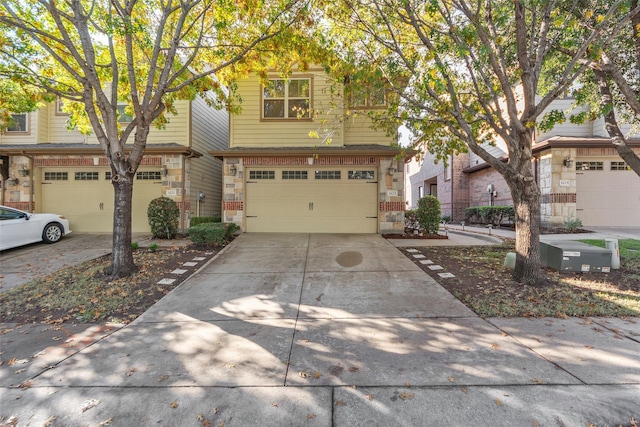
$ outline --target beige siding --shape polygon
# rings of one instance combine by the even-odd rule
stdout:
[[[66,123],[69,117],[67,114],[59,113],[56,112],[56,103],[51,103],[47,106],[48,114],[48,126],[46,139],[40,142],[63,143],[84,143],[86,137],[83,135],[76,129],[70,131],[66,127]]]
[[[342,126],[340,122],[341,112],[331,108],[330,81],[322,71],[310,71],[305,73],[295,74],[291,77],[309,76],[313,79],[312,88],[312,108],[322,113],[318,119],[313,121],[303,120],[285,120],[261,121],[261,85],[257,76],[253,75],[247,79],[238,82],[238,92],[243,100],[241,105],[242,109],[241,113],[231,116],[231,147],[291,147],[314,146],[320,144],[321,140],[309,137],[309,131],[316,131],[322,133],[324,127],[332,133],[332,146],[343,146],[343,137]],[[319,122],[323,119],[329,120],[325,126]]]
[[[548,132],[539,132],[536,136],[536,141],[542,141],[553,136],[565,136],[588,137],[593,135],[592,123],[588,122],[584,124],[577,124],[571,123],[568,119],[570,115],[589,110],[587,106],[573,108],[573,104],[576,100],[572,98],[563,98],[553,101],[552,104],[544,111],[546,112],[554,110],[564,111],[567,118],[566,122],[556,125],[553,129]]]
[[[204,155],[200,158],[191,159],[189,171],[190,175],[190,190],[189,199],[191,207],[191,216],[220,216],[222,211],[222,162],[212,157],[207,151],[225,149],[228,145],[228,130],[229,126],[228,113],[208,106],[204,100],[198,98],[192,102],[191,112],[192,134],[192,147]],[[198,203],[197,195],[201,190],[206,198]]]
[[[382,145],[391,145],[397,138],[394,136],[387,136],[385,131],[373,129],[371,119],[365,114],[367,113],[363,111],[355,117],[348,119],[345,124],[345,130],[344,145],[351,145],[373,144]]]

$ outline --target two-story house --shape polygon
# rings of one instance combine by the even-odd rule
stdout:
[[[640,179],[618,155],[609,138],[602,119],[597,119],[583,124],[565,123],[556,125],[551,131],[537,134],[533,148],[534,158],[533,167],[541,193],[541,221],[544,226],[552,227],[561,226],[569,219],[580,219],[585,226],[640,226]],[[422,159],[415,158],[405,164],[406,172],[405,188],[408,207],[415,207],[419,198],[429,194],[437,196],[441,202],[443,215],[457,222],[464,220],[465,208],[473,206],[512,205],[511,193],[503,177],[479,157],[471,152],[451,157],[448,167],[434,161],[434,156],[427,152]],[[506,147],[499,141],[495,141],[495,146],[486,146],[489,152],[497,158],[508,160]],[[548,109],[569,111],[575,101],[571,98],[563,98],[555,101]],[[640,155],[640,139],[631,138],[628,144]],[[622,130],[628,133],[631,128],[627,126]]]
[[[81,134],[78,130],[68,131],[65,126],[68,116],[62,111],[60,102],[56,102],[30,113],[13,115],[13,125],[0,135],[0,154],[3,168],[2,179],[1,204],[32,212],[54,212],[68,217],[73,231],[88,232],[112,232],[114,193],[108,161],[96,138]],[[154,128],[150,131],[144,159],[136,174],[133,197],[132,228],[134,232],[149,232],[147,206],[152,199],[165,195],[176,201],[181,211],[181,229],[187,229],[191,216],[221,216],[221,199],[222,163],[209,154],[209,150],[226,148],[228,139],[228,113],[209,107],[201,98],[176,103],[177,115],[169,117],[169,122],[163,130]],[[126,122],[127,114],[122,114],[121,121]]]
[[[364,114],[345,114],[345,107],[336,107],[334,81],[320,68],[311,68],[284,78],[276,73],[270,74],[267,82],[254,75],[238,82],[237,90],[243,101],[241,113],[231,115],[229,149],[211,152],[224,161],[223,206],[224,221],[236,223],[246,232],[393,233],[400,233],[404,230],[403,160],[396,160],[401,151],[396,145],[396,138],[373,128],[364,110],[385,107],[384,94],[359,94],[350,98],[349,110],[362,110]],[[323,129],[329,129],[331,141],[312,138],[309,133],[325,134]],[[343,97],[344,90],[342,86],[339,91]]]

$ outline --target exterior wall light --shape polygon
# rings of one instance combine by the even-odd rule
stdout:
[[[161,172],[162,176],[166,177],[168,174],[168,169],[166,165],[163,165],[162,168]]]
[[[9,186],[13,186],[18,185],[20,181],[19,180],[18,178],[14,176],[6,180],[6,184]]]
[[[18,169],[18,173],[21,177],[25,177],[29,175],[29,169],[23,164],[19,170]]]
[[[574,163],[573,159],[572,159],[568,157],[563,160],[563,165],[568,168],[574,167],[573,166],[573,162]]]
[[[393,175],[396,171],[397,170],[393,167],[389,167],[391,168],[388,168],[388,173],[389,175]]]
[[[229,169],[229,172],[231,176],[236,176],[237,172],[237,170],[235,166],[233,165],[231,165]]]

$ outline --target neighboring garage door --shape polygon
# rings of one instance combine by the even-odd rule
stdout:
[[[303,168],[249,168],[246,172],[246,227],[248,232],[302,232],[325,233],[376,233],[378,221],[377,192],[377,171],[372,168],[353,168],[342,168],[311,169]]]
[[[42,211],[62,214],[70,220],[71,231],[86,232],[111,232],[113,227],[114,190],[110,180],[110,170],[106,168],[43,168],[42,173]],[[138,171],[134,185],[132,221],[132,231],[137,232],[146,232],[150,230],[147,217],[147,206],[151,200],[161,196],[161,175],[159,171],[142,170]]]
[[[576,217],[580,219],[585,226],[640,226],[640,177],[628,168],[624,162],[617,160],[605,161],[576,161]]]

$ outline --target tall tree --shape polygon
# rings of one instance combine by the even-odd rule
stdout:
[[[124,277],[135,271],[131,247],[131,221],[133,178],[143,158],[150,128],[167,123],[167,113],[174,113],[173,102],[177,99],[191,99],[208,91],[216,93],[219,106],[224,106],[227,93],[220,85],[234,74],[245,72],[252,63],[262,65],[261,52],[287,42],[286,33],[294,24],[307,22],[301,18],[306,8],[304,0],[229,1],[205,0],[66,0],[0,0],[0,76],[7,77],[25,87],[39,88],[65,100],[65,106],[71,113],[71,123],[84,131],[93,131],[110,163],[115,201],[113,228],[112,277]],[[126,103],[126,113],[133,118],[124,128],[120,128],[118,106]]]
[[[621,130],[620,122],[631,125],[632,133],[640,134],[640,8],[638,0],[629,0],[619,12],[629,19],[612,25],[618,26],[611,31],[617,35],[614,39],[600,41],[595,59],[590,61],[591,74],[586,74],[581,91],[581,98],[586,101],[591,98],[591,104],[595,111],[604,118],[605,125],[614,147],[620,156],[636,174],[640,175],[640,156],[628,144],[628,136]],[[589,21],[583,24],[589,26]],[[576,118],[579,122],[582,117]]]
[[[405,122],[416,137],[416,144],[423,144],[444,159],[453,151],[470,149],[503,176],[511,191],[516,215],[516,266],[513,277],[524,284],[538,284],[541,279],[539,237],[540,215],[540,194],[532,166],[532,150],[537,122],[551,102],[567,90],[589,65],[581,60],[587,55],[591,44],[610,21],[616,19],[621,0],[613,2],[605,13],[598,15],[592,29],[584,27],[574,20],[567,22],[567,8],[575,15],[588,19],[589,8],[575,2],[560,0],[452,0],[444,1],[404,0],[344,0],[338,3],[322,2],[331,20],[330,30],[341,39],[334,46],[348,62],[378,67],[398,97],[391,109],[394,127],[399,120]],[[508,151],[509,161],[505,164],[490,154],[486,146],[502,140]],[[568,60],[557,50],[561,47],[575,52]]]

